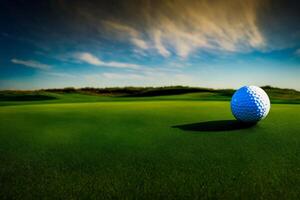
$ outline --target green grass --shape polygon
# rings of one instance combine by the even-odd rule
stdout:
[[[228,101],[190,101],[194,96],[185,95],[185,101],[182,97],[171,101],[166,97],[155,97],[153,101],[148,98],[143,100],[135,99],[129,100],[106,97],[90,96],[88,100],[74,94],[62,95],[57,100],[19,103],[3,104],[0,109],[0,199],[86,199],[90,198],[107,199],[297,199],[300,195],[300,105],[273,104],[269,116],[256,126],[247,128],[243,127],[230,130],[231,123],[220,125],[219,120],[232,120]],[[203,122],[212,123],[217,130],[205,131]],[[199,126],[188,126],[200,122]],[[188,127],[186,130],[179,127]]]

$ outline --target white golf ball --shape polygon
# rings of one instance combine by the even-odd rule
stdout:
[[[255,86],[244,86],[236,91],[232,97],[231,104],[231,109],[234,116],[237,120],[244,122],[255,123],[263,119],[268,115],[270,108],[270,102],[269,98],[267,94],[264,90],[259,87]]]

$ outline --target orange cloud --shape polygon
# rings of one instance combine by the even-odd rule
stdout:
[[[169,0],[156,3],[154,1],[145,1],[146,3],[139,8],[135,7],[129,7],[130,12],[135,12],[134,9],[140,9],[140,15],[136,22],[128,21],[122,19],[114,20],[105,20],[103,23],[107,30],[111,31],[123,39],[127,39],[138,48],[145,50],[153,50],[165,57],[170,56],[172,52],[181,57],[185,58],[195,51],[201,49],[232,52],[243,52],[255,49],[263,49],[265,45],[265,39],[259,28],[257,20],[257,15],[260,9],[264,7],[266,1],[258,0],[232,0],[228,1],[220,0],[211,1],[207,0],[194,1],[178,0],[173,1]]]

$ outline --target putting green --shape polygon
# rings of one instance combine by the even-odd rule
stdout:
[[[268,117],[257,125],[252,127],[239,126],[233,122],[228,102],[200,101],[156,101],[73,103],[0,106],[0,199],[29,199],[52,198],[69,199],[86,198],[113,199],[117,198],[126,199],[212,199],[297,199],[300,195],[300,105],[273,104]]]

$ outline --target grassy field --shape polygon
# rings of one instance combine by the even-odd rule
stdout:
[[[202,93],[209,101],[199,100],[198,93],[169,96],[131,98],[119,97],[120,98],[74,94],[53,94],[57,98],[34,101],[19,102],[15,101],[2,101],[0,109],[0,199],[160,199],[298,199],[300,195],[300,105],[282,104],[273,104],[268,117],[257,125],[250,127],[242,126],[233,121],[228,100],[218,101],[207,93]]]

